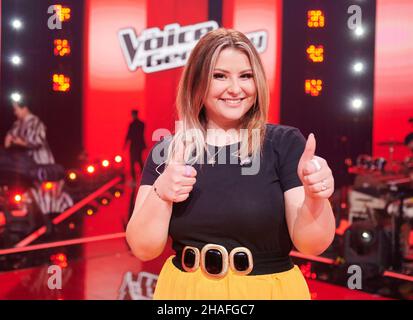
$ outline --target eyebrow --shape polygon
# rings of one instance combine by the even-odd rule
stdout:
[[[230,73],[230,72],[224,69],[219,68],[215,68],[214,71],[220,71],[226,73]],[[240,72],[241,73],[252,72],[252,69],[247,69]]]

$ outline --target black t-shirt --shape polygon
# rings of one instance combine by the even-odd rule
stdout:
[[[195,185],[187,200],[179,203],[174,203],[169,229],[169,233],[173,240],[173,248],[177,251],[181,251],[185,245],[195,246],[201,248],[208,243],[224,245],[229,250],[241,246],[247,247],[255,254],[268,254],[274,257],[286,258],[293,247],[285,219],[284,192],[292,188],[302,185],[297,173],[297,166],[304,149],[306,140],[297,128],[279,125],[267,124],[259,170],[255,175],[241,175],[242,166],[237,156],[233,155],[233,145],[228,145],[223,148],[207,145],[212,155],[218,151],[217,157],[222,153],[226,153],[226,164],[194,164],[197,173]],[[166,139],[155,145],[146,161],[141,180],[141,185],[152,185],[157,178],[164,169],[164,164],[155,163],[153,156],[154,148],[164,147],[171,141]]]

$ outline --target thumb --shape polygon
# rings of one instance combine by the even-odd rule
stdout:
[[[300,161],[305,161],[303,162],[312,161],[310,160],[314,157],[316,148],[316,141],[313,133],[311,133],[308,137],[305,147],[305,148],[301,157]]]
[[[315,154],[316,146],[316,141],[313,133],[311,133],[308,137],[305,147],[305,148],[300,159],[298,167],[301,174],[305,173],[303,171],[307,168],[308,170],[308,165],[305,165],[312,160]]]

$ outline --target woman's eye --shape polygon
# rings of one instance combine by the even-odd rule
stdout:
[[[222,73],[214,73],[214,76],[213,74],[214,79],[224,79],[225,77],[226,76]]]
[[[253,74],[251,73],[245,73],[247,74],[243,74],[241,77],[245,79],[249,79],[253,78]]]

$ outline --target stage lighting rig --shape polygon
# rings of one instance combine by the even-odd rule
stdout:
[[[54,39],[54,54],[55,56],[59,56],[61,57],[70,55],[71,51],[71,47],[68,39]]]
[[[320,79],[309,79],[305,80],[305,92],[306,94],[310,94],[312,96],[319,96],[323,88],[323,81]]]
[[[70,77],[66,76],[63,74],[53,74],[53,90],[55,91],[59,91],[64,92],[69,91],[70,87]]]
[[[323,11],[321,10],[309,10],[307,13],[307,23],[308,27],[313,28],[321,28],[325,27],[325,16]]]

